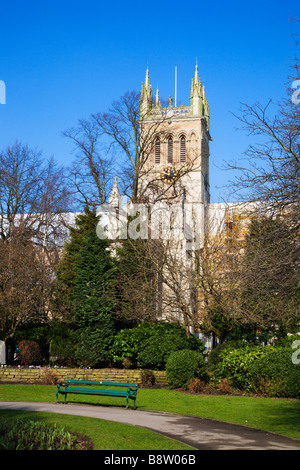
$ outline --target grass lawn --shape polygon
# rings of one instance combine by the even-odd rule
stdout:
[[[11,418],[23,418],[37,421],[41,421],[48,424],[57,424],[71,431],[88,436],[93,442],[94,446],[94,450],[112,450],[116,451],[125,450],[174,450],[191,451],[193,448],[174,440],[168,438],[160,434],[141,428],[120,423],[93,418],[52,413],[11,410],[0,410],[0,417]]]
[[[137,409],[161,411],[190,415],[219,420],[248,426],[265,430],[300,439],[300,400],[237,396],[193,395],[188,393],[165,389],[140,389],[137,398]],[[55,402],[56,386],[38,385],[0,384],[0,401],[28,401]],[[124,408],[123,400],[112,397],[78,396],[71,395],[67,398],[69,403],[77,403],[110,405]],[[138,429],[139,436],[142,429]]]

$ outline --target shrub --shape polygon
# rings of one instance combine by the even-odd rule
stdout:
[[[232,393],[232,389],[229,383],[228,379],[221,379],[218,385],[218,389],[219,389],[221,393],[227,394],[231,394]]]
[[[185,349],[197,350],[201,352],[204,350],[204,342],[193,336],[187,338],[185,330],[177,324],[165,323],[157,323],[153,324],[147,323],[142,323],[134,328],[122,330],[117,333],[114,339],[112,350],[112,358],[115,363],[121,363],[125,357],[130,359],[133,367],[139,367],[148,369],[161,370],[165,368],[166,362],[171,352],[178,350]]]
[[[141,342],[146,339],[150,337],[151,333],[153,330],[152,326],[146,323],[142,323],[134,328],[120,330],[115,336],[111,350],[111,355],[114,363],[118,363],[122,364],[124,358],[130,359],[133,366],[137,365],[136,363],[137,355],[141,346]]]
[[[271,346],[249,346],[249,345],[240,349],[234,349],[228,352],[225,348],[219,355],[220,360],[215,370],[215,375],[220,379],[227,379],[233,388],[249,391],[251,388],[251,373],[249,369],[251,365],[261,357],[269,352],[269,351],[275,349]]]
[[[182,387],[183,389],[187,389],[189,381],[194,378],[198,378],[203,381],[207,382],[208,378],[204,356],[197,351],[189,350],[185,349],[185,350],[176,351],[170,354],[166,364],[166,374],[168,382],[170,388],[177,388]]]
[[[44,385],[56,385],[58,380],[58,379],[52,370],[51,370],[47,367],[43,367],[41,371],[42,371],[41,383]]]
[[[244,348],[249,347],[249,343],[245,341],[241,340],[232,340],[225,342],[218,345],[209,353],[208,358],[208,366],[210,370],[214,370],[222,359],[226,352],[227,353],[235,349],[240,349]]]
[[[204,390],[206,383],[198,378],[193,378],[189,380],[188,385],[188,390],[193,393],[200,393]]]
[[[122,364],[125,369],[129,369],[131,365],[131,361],[130,359],[125,357],[122,361]]]
[[[285,336],[285,337],[278,339],[274,342],[274,346],[277,347],[291,347],[294,341],[298,341],[300,340],[300,336],[299,334],[295,334],[293,335]]]
[[[12,341],[16,344],[20,344],[19,343],[24,340],[30,340],[35,342],[39,345],[40,353],[42,357],[37,360],[45,362],[49,361],[49,340],[50,324],[33,324],[27,324],[20,327],[16,332]]]
[[[155,384],[156,380],[155,374],[154,374],[152,370],[146,370],[143,370],[141,375],[142,385],[145,386],[152,386]]]
[[[165,369],[166,363],[169,356],[172,352],[185,349],[203,351],[204,347],[203,343],[194,336],[187,337],[184,328],[171,328],[161,331],[156,331],[149,339],[144,341],[142,350],[137,354],[137,362],[139,367],[144,368],[148,368],[157,370],[161,370]]]
[[[294,351],[291,347],[282,347],[270,351],[251,365],[249,369],[249,374],[251,377],[252,390],[256,392],[267,394],[268,396],[279,397],[300,398],[300,364],[293,364],[292,359],[292,355]]]
[[[22,340],[18,345],[19,352],[20,354],[21,364],[25,366],[27,366],[34,363],[39,361],[42,359],[41,354],[40,348],[37,342],[29,340]]]

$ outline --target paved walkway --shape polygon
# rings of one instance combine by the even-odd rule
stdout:
[[[0,402],[0,409],[38,411],[77,415],[115,421],[131,425],[143,427],[160,433],[189,445],[198,450],[300,450],[300,441],[288,438],[275,434],[241,426],[202,418],[166,413],[120,408],[66,404],[19,402]]]

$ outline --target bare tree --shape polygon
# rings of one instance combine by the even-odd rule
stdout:
[[[14,236],[16,228],[40,247],[48,258],[48,261],[52,263],[57,261],[57,256],[53,257],[62,241],[64,226],[64,220],[63,215],[68,212],[69,194],[65,183],[63,170],[57,166],[53,159],[46,162],[42,157],[41,152],[34,150],[16,141],[14,145],[8,147],[0,153],[0,237],[3,242],[9,243]]]
[[[289,80],[286,90],[286,96],[278,103],[274,103],[270,100],[265,106],[260,103],[252,105],[243,104],[240,113],[237,117],[242,125],[242,130],[246,131],[253,142],[248,148],[244,158],[239,161],[230,163],[224,167],[230,170],[238,170],[236,178],[230,183],[233,187],[241,200],[259,202],[262,210],[279,211],[296,207],[297,213],[299,209],[300,183],[300,109],[299,100],[295,98],[295,83],[300,77],[299,59],[296,58],[290,67]],[[299,47],[299,41],[295,44]]]
[[[48,315],[47,306],[51,295],[52,275],[52,269],[40,250],[25,236],[23,231],[19,228],[14,228],[13,236],[8,243],[1,238],[0,245],[0,336],[2,340],[6,341],[14,336],[17,329],[21,326],[30,323],[45,321]]]
[[[238,170],[235,180],[230,183],[242,201],[246,202],[245,207],[257,226],[257,230],[247,237],[246,250],[241,259],[239,278],[239,301],[236,309],[239,313],[242,322],[255,324],[261,328],[270,328],[286,330],[299,320],[299,279],[300,179],[300,105],[294,95],[294,80],[299,80],[299,60],[296,58],[290,69],[289,83],[286,91],[287,96],[275,105],[271,101],[265,106],[259,103],[252,105],[242,105],[241,114],[238,118],[254,143],[249,146],[242,161],[227,164],[225,169]]]
[[[132,231],[126,240],[118,244],[117,255],[120,274],[118,278],[120,289],[122,293],[119,314],[129,320],[154,320],[159,319],[172,322],[180,322],[186,329],[187,335],[199,328],[203,320],[199,315],[200,300],[199,293],[201,270],[199,248],[194,249],[193,241],[186,242],[185,234],[181,230],[181,221],[178,225],[178,218],[170,216],[167,224],[163,227],[152,218],[157,214],[150,213],[145,229],[139,230],[143,237],[146,233],[146,238],[136,238]],[[168,216],[168,206],[164,204],[162,216],[165,220]],[[130,223],[135,222],[137,229],[143,221],[137,218],[129,223],[129,233],[130,231]]]
[[[263,202],[268,209],[272,208],[281,209],[299,202],[300,192],[300,181],[299,130],[299,109],[286,101],[277,106],[277,114],[272,118],[268,114],[271,103],[264,107],[260,103],[253,106],[244,105],[240,119],[250,136],[257,136],[261,142],[248,148],[244,164],[236,162],[229,164],[228,168],[240,171],[233,184],[243,200]]]
[[[76,127],[67,130],[62,134],[74,143],[75,160],[69,169],[69,175],[72,192],[75,204],[75,209],[78,205],[80,210],[84,206],[92,208],[96,208],[107,201],[109,186],[112,176],[113,158],[107,156],[106,148],[103,143],[99,142],[100,133],[98,125],[91,119],[87,120],[81,119]]]
[[[41,152],[34,150],[23,144],[17,142],[0,152],[0,315],[1,337],[5,340],[13,336],[18,327],[29,322],[38,322],[43,321],[47,318],[55,266],[67,231],[65,217],[69,207],[69,193],[65,182],[63,169],[58,167],[52,158],[46,162],[42,156]]]
[[[300,289],[300,269],[300,245],[293,226],[283,218],[268,218],[252,219],[250,226],[250,231],[246,238],[245,251],[241,261],[240,289],[241,293],[239,309],[243,323],[255,325],[259,328],[269,330],[281,335],[285,335],[299,325],[300,315],[299,303]]]
[[[151,111],[143,109],[141,105],[140,96],[137,92],[127,92],[118,100],[114,101],[109,111],[93,114],[91,118],[98,126],[99,133],[107,144],[107,152],[111,152],[119,160],[121,179],[123,185],[122,192],[133,202],[147,202],[150,198],[152,203],[162,200],[176,199],[180,193],[180,182],[183,176],[194,170],[199,163],[199,155],[190,153],[185,163],[177,166],[175,184],[162,186],[160,176],[153,174],[153,165],[150,159],[153,154],[155,139],[158,135],[163,140],[170,131],[168,125],[172,118],[167,113],[163,114],[160,107],[154,107]]]
[[[225,339],[229,332],[238,325],[241,325],[243,320],[240,309],[242,266],[244,244],[245,246],[244,232],[249,221],[242,205],[225,205],[221,209],[219,214],[215,214],[211,207],[202,248],[197,254],[198,263],[197,280],[199,291],[199,313],[202,331],[215,333],[221,342]]]
[[[145,175],[147,162],[154,145],[154,135],[158,132],[163,132],[162,125],[166,118],[159,121],[153,121],[150,126],[145,127],[146,114],[141,110],[140,103],[140,96],[137,92],[133,91],[124,94],[120,99],[113,102],[111,107],[108,112],[103,112],[92,115],[92,119],[97,125],[102,137],[106,140],[108,147],[108,151],[113,151],[118,156],[123,182],[123,190],[124,194],[129,196],[132,201],[137,201],[139,194],[140,181]]]

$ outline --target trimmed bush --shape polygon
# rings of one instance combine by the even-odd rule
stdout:
[[[165,369],[168,358],[172,352],[185,349],[194,350],[202,353],[205,345],[197,338],[193,336],[187,338],[185,330],[182,328],[174,328],[172,329],[167,329],[164,331],[157,331],[148,339],[143,342],[142,349],[137,356],[137,361],[138,367],[159,370],[163,370]]]
[[[234,349],[228,352],[225,348],[220,354],[220,361],[215,370],[215,374],[218,379],[225,379],[229,380],[231,386],[236,389],[248,391],[252,389],[252,381],[250,367],[257,360],[268,353],[269,351],[274,350],[274,346],[248,346],[238,349]]]
[[[147,323],[142,323],[134,328],[122,330],[116,334],[112,348],[112,358],[114,362],[122,364],[125,358],[130,359],[131,363],[131,367],[139,367],[147,369],[161,370],[165,369],[167,359],[171,353],[177,350],[186,349],[196,350],[200,352],[204,352],[204,342],[191,335],[188,339],[184,328],[177,324],[165,323],[157,323],[153,324]]]
[[[294,364],[292,361],[292,356],[295,350],[290,347],[283,347],[272,350],[252,364],[249,369],[249,373],[251,380],[252,389],[254,392],[263,393],[272,397],[279,397],[300,398],[300,364]]]
[[[115,336],[111,350],[111,354],[113,362],[117,364],[122,364],[124,359],[130,359],[132,367],[136,367],[137,363],[137,355],[140,349],[142,342],[150,337],[153,331],[153,325],[146,323],[142,323],[134,328],[124,329],[120,330]]]
[[[208,376],[204,356],[197,351],[185,349],[185,350],[176,351],[170,354],[166,364],[166,375],[170,388],[183,388],[185,391],[188,387],[190,380],[194,378],[198,378],[204,382],[208,382]]]
[[[223,357],[229,352],[233,350],[246,348],[249,347],[249,343],[245,341],[241,340],[229,340],[231,341],[224,342],[218,345],[211,351],[210,352],[208,356],[208,366],[210,370],[214,370],[218,365],[219,362],[221,362]]]

